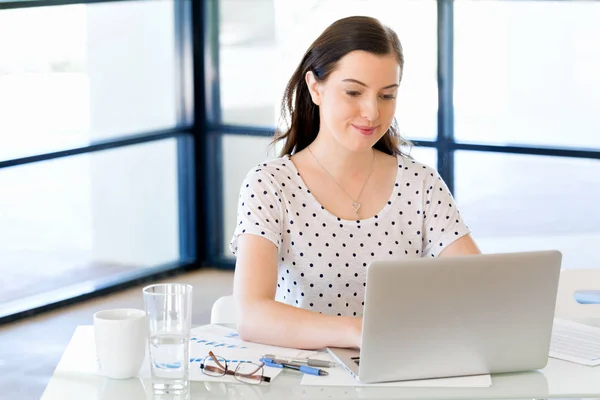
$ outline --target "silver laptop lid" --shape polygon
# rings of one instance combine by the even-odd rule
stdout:
[[[519,371],[543,368],[547,362],[562,253],[555,251],[534,252],[497,254],[376,262],[368,267],[359,377],[362,382],[374,382]]]

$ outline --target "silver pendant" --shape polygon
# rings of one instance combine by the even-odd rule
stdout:
[[[360,210],[361,204],[358,202],[353,202],[352,206],[356,214],[358,214],[359,208]]]

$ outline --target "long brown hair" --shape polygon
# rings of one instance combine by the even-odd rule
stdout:
[[[394,54],[399,64],[401,77],[404,65],[402,46],[396,33],[390,28],[381,24],[377,19],[363,16],[354,16],[341,19],[330,25],[312,44],[306,52],[299,65],[288,82],[283,97],[281,105],[281,119],[287,122],[288,129],[284,132],[276,132],[272,145],[284,139],[285,143],[280,155],[291,154],[301,151],[313,142],[320,130],[319,108],[313,103],[304,77],[308,71],[312,71],[317,81],[324,82],[335,68],[338,61],[348,53],[357,50],[365,51],[378,55]],[[400,150],[404,146],[412,146],[410,142],[401,138],[395,117],[389,129],[373,147],[387,154],[409,156]]]

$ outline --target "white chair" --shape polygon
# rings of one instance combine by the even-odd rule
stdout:
[[[571,320],[589,325],[600,326],[600,294],[598,297],[598,304],[594,298],[590,300],[596,304],[581,304],[576,301],[574,296],[575,292],[585,290],[596,290],[600,291],[600,269],[578,269],[574,270],[562,270],[560,276],[555,313],[555,317]]]
[[[212,307],[211,314],[211,324],[235,324],[237,321],[237,314],[235,305],[233,295],[229,295],[227,296],[223,296],[216,300]]]

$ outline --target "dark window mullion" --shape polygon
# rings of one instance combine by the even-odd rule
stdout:
[[[52,6],[59,6],[68,5],[83,4],[106,3],[123,1],[125,0],[19,0],[15,1],[0,1],[0,10],[17,9],[32,8]]]
[[[456,142],[448,144],[450,148],[455,150],[468,151],[489,152],[509,154],[515,154],[560,157],[600,159],[600,149],[594,149],[592,148],[586,149],[559,147],[547,147],[518,145],[498,145],[490,144],[470,143]]]
[[[207,254],[207,261],[212,265],[215,260],[222,256],[225,250],[222,245],[225,233],[224,220],[224,210],[223,206],[224,202],[224,164],[226,161],[223,155],[223,133],[218,131],[209,131],[205,133],[206,139],[206,153],[207,163],[212,166],[205,171],[207,207],[206,210],[207,225],[209,229],[206,234]]]
[[[222,134],[229,134],[249,136],[260,137],[267,137],[274,138],[275,127],[248,126],[240,125],[233,125],[225,124],[219,126],[214,129],[218,130]]]
[[[213,186],[207,186],[210,182],[206,180],[206,170],[210,166],[206,156],[207,142],[206,128],[208,124],[209,107],[211,107],[209,92],[212,85],[208,76],[211,62],[210,53],[205,50],[211,47],[209,31],[211,20],[208,12],[210,0],[205,0],[192,1],[192,32],[194,100],[193,104],[194,114],[193,136],[194,140],[193,152],[194,162],[194,185],[196,241],[196,253],[199,265],[205,263],[208,257],[208,237],[207,233],[211,227],[207,215],[209,215],[209,193],[213,190]]]
[[[19,158],[0,161],[0,169],[20,165],[46,161],[58,158],[83,154],[129,146],[176,137],[184,137],[190,133],[193,128],[187,127],[179,127],[173,129],[163,130],[133,135],[124,136],[119,138],[94,141],[86,146],[62,150],[54,152],[32,155]]]
[[[192,11],[190,2],[183,0],[174,0],[175,56],[174,60],[176,77],[176,95],[177,125],[194,124],[193,105],[193,66],[191,62],[193,58],[192,35]],[[196,226],[194,157],[194,141],[193,137],[180,138],[177,143],[177,176],[179,243],[179,257],[185,259],[193,259],[197,258],[196,243]],[[192,129],[192,136],[197,133],[197,129]]]
[[[221,130],[214,130],[221,125],[221,112],[219,66],[219,0],[214,0],[193,1],[194,6],[202,9],[194,11],[195,25],[194,41],[195,63],[195,125],[197,130],[195,151],[197,177],[196,182],[197,218],[199,261],[205,264],[212,265],[222,253],[222,238],[224,234],[222,206],[223,202],[223,163]]]
[[[438,91],[438,135],[437,139],[438,157],[438,171],[448,186],[451,192],[454,193],[454,151],[451,145],[454,141],[454,121],[453,98],[453,0],[438,0],[437,5],[437,69]]]

